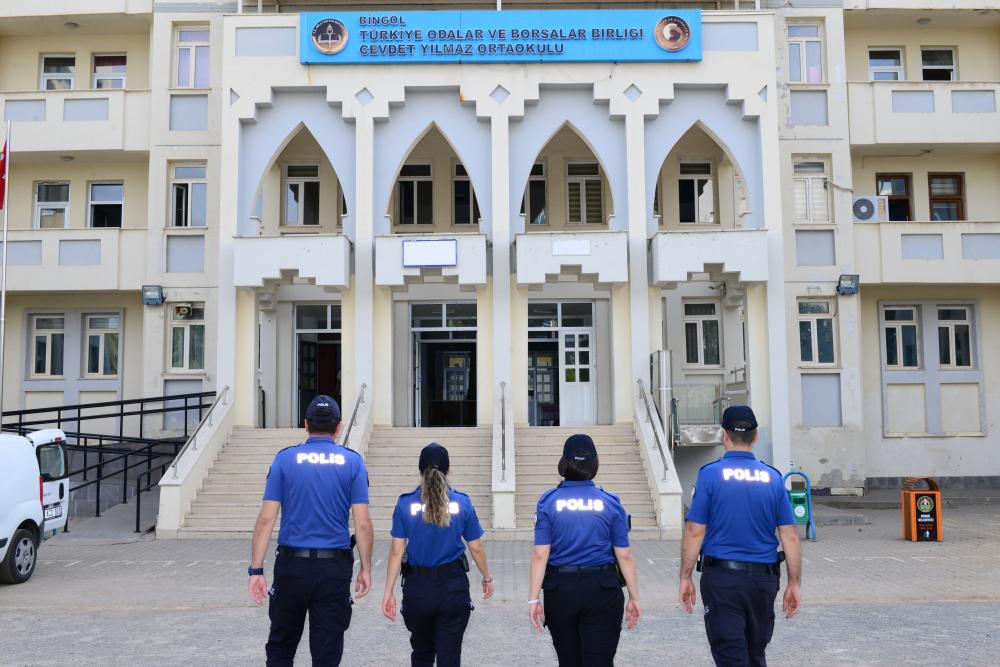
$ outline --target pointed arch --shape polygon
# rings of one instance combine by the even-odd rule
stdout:
[[[354,128],[344,120],[341,114],[328,103],[322,91],[275,93],[270,107],[259,110],[255,122],[244,122],[241,126],[239,170],[238,234],[253,235],[256,231],[250,218],[262,187],[264,177],[291,141],[303,131],[307,131],[317,143],[336,174],[345,197],[349,214],[355,210],[355,143]],[[349,215],[344,218],[344,233],[353,240],[354,236],[354,222]]]
[[[492,184],[491,145],[489,124],[477,119],[473,109],[458,102],[457,90],[445,92],[408,92],[405,104],[393,109],[389,121],[376,126],[375,137],[374,189],[375,235],[385,234],[390,232],[386,217],[395,184],[401,169],[417,144],[433,129],[440,133],[466,170],[479,202],[482,219],[480,231],[489,235],[491,231],[491,200]]]
[[[646,152],[646,212],[650,225],[650,235],[654,234],[653,203],[655,188],[662,166],[681,138],[693,128],[698,128],[717,144],[730,161],[746,185],[749,210],[744,219],[743,228],[763,228],[763,189],[761,144],[759,119],[744,117],[742,104],[735,104],[728,100],[723,89],[678,89],[674,100],[663,106],[660,115],[646,123],[645,134]]]

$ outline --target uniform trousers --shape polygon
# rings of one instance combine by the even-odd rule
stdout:
[[[313,665],[336,666],[340,664],[343,652],[343,636],[350,624],[352,613],[350,586],[354,562],[350,557],[322,559],[307,558],[278,554],[275,561],[273,583],[269,602],[270,632],[266,646],[267,667],[282,667],[292,665],[303,631],[305,619],[308,612],[310,625],[309,640]]]
[[[780,584],[779,575],[757,572],[735,571],[706,566],[702,572],[700,587],[705,610],[704,617],[707,635],[715,662],[718,667],[766,667],[765,649],[772,637],[774,625],[774,605]]]
[[[548,570],[543,581],[545,618],[559,662],[559,667],[604,667],[613,665],[620,637],[624,607],[624,596],[617,572],[612,570],[563,573]]]
[[[452,569],[435,572],[425,571],[410,573],[403,578],[401,613],[407,628],[411,633],[411,666],[416,667],[431,667],[436,663],[438,667],[458,667],[461,663],[461,652],[463,637],[473,609],[468,576],[459,566]]]

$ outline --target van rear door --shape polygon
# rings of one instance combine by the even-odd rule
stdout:
[[[29,439],[33,442],[43,484],[43,508],[46,538],[54,535],[66,526],[69,507],[69,488],[68,463],[66,450],[64,446],[66,436],[60,431],[52,429],[29,434]]]

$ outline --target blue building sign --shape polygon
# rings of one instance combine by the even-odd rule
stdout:
[[[391,12],[340,12],[304,13],[300,15],[300,61],[304,64],[479,63],[578,62],[629,62],[700,61],[702,56],[701,13],[697,10],[663,9],[649,10],[419,11]]]

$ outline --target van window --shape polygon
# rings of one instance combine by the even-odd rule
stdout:
[[[52,481],[62,479],[66,477],[66,458],[65,451],[62,445],[57,443],[50,443],[39,446],[36,451],[39,464],[40,473],[44,481]]]

